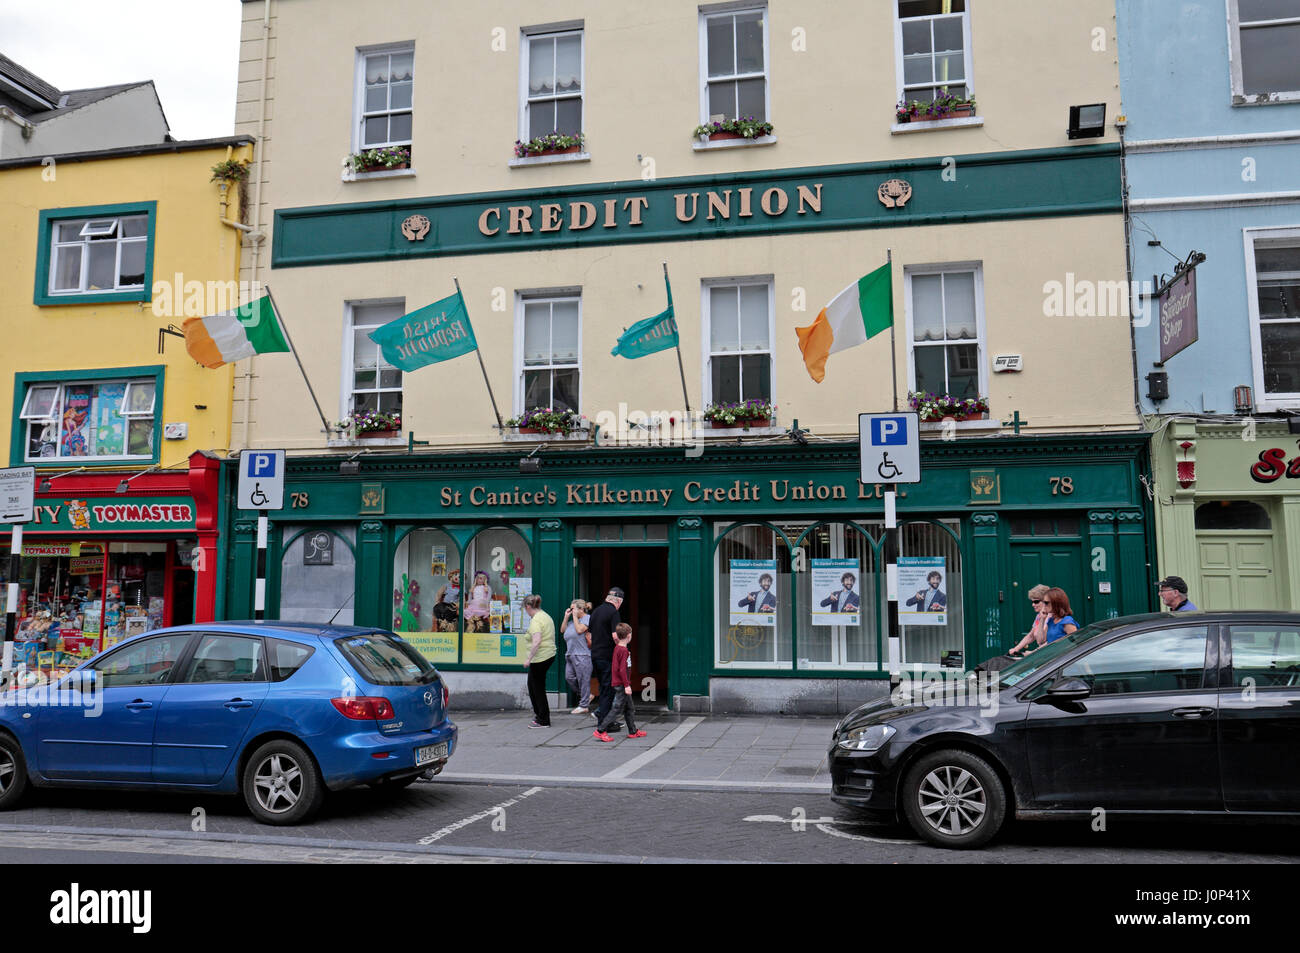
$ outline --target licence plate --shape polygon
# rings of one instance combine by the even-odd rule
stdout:
[[[421,765],[426,764],[441,759],[447,758],[448,754],[448,742],[439,744],[420,747],[415,750],[415,765]]]

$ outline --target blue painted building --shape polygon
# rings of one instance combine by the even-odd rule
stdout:
[[[1193,601],[1203,608],[1298,607],[1300,600],[1300,462],[1291,476],[1289,462],[1300,457],[1287,417],[1300,415],[1300,0],[1117,0],[1117,17],[1129,241],[1138,404],[1152,431],[1153,476],[1148,490],[1156,500],[1159,570],[1186,578]],[[1166,321],[1152,292],[1198,260],[1194,268],[1196,331],[1192,342],[1188,278],[1173,281]],[[1169,342],[1186,346],[1171,355]]]

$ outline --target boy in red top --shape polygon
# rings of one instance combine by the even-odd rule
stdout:
[[[631,661],[628,647],[631,641],[632,631],[628,624],[620,623],[615,630],[615,647],[613,651],[611,670],[611,685],[615,693],[615,700],[607,714],[594,731],[594,737],[603,742],[610,742],[614,739],[605,730],[618,721],[620,714],[625,716],[629,739],[646,737],[645,730],[637,730],[635,723],[635,712],[630,675]]]

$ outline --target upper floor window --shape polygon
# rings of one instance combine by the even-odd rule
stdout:
[[[155,432],[160,404],[157,377],[77,381],[39,380],[19,381],[23,392],[19,416],[23,426],[24,453],[22,459],[29,462],[96,459],[151,459],[155,457]]]
[[[1300,402],[1300,228],[1248,233],[1253,252],[1248,258],[1248,277],[1254,276],[1254,310],[1257,320],[1256,332],[1258,344],[1255,370],[1258,386],[1262,384],[1261,394],[1266,399],[1282,400],[1293,406]]]
[[[551,296],[526,296],[520,298],[520,328],[517,370],[517,404],[522,412],[543,408],[579,412],[581,298],[577,293]]]
[[[734,119],[750,117],[760,120],[768,120],[767,48],[765,27],[766,7],[715,12],[701,11],[701,49],[703,80],[701,102],[701,123],[716,119]]]
[[[968,99],[973,96],[970,72],[969,14],[964,0],[896,0],[896,57],[900,100],[927,102],[946,96]]]
[[[583,30],[575,29],[556,32],[525,34],[521,45],[522,57],[521,71],[525,87],[521,107],[521,138],[526,141],[552,134],[573,135],[583,132]]]
[[[753,279],[744,281],[711,282],[704,288],[704,304],[708,350],[705,390],[713,403],[734,403],[753,399],[772,400],[773,287],[770,279]]]
[[[38,258],[34,301],[39,305],[78,302],[137,301],[149,300],[152,270],[154,201],[102,206],[45,210],[40,213]]]
[[[978,266],[961,265],[905,270],[907,319],[909,350],[909,382],[911,389],[961,399],[982,397],[987,394],[984,367],[984,324],[982,310],[982,277]]]
[[[400,414],[402,409],[402,372],[385,360],[381,349],[369,336],[370,332],[403,316],[405,312],[404,302],[380,303],[352,303],[349,310],[348,353],[345,357],[345,412]]]
[[[1230,26],[1232,91],[1238,97],[1262,96],[1271,100],[1300,100],[1300,59],[1295,54],[1300,48],[1300,2],[1296,0],[1228,0],[1228,13]]]
[[[410,43],[377,50],[358,51],[356,152],[387,146],[410,146],[412,141],[413,75],[414,46]]]

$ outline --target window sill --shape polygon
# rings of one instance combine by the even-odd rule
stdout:
[[[329,436],[327,440],[327,448],[335,448],[408,447],[407,437],[403,436],[380,438],[360,438],[345,436]]]
[[[1235,107],[1264,106],[1273,105],[1292,104],[1300,102],[1300,91],[1286,91],[1278,92],[1246,95],[1234,93],[1230,104]]]
[[[952,425],[959,431],[996,431],[1001,429],[1002,425],[998,419],[980,419],[978,420],[952,421]],[[948,425],[943,421],[934,421],[932,422],[921,422],[918,427],[922,433],[942,433]]]
[[[741,426],[717,428],[708,425],[695,431],[695,437],[707,437],[711,436],[729,438],[748,435],[757,436],[786,435],[787,431],[784,427],[773,425],[762,427],[755,427],[745,428]]]
[[[355,172],[345,166],[340,177],[342,182],[351,182],[408,177],[413,177],[417,174],[415,168],[397,169],[369,172]]]
[[[985,124],[982,116],[970,116],[943,120],[935,120],[900,123],[896,123],[891,126],[891,135],[898,135],[967,127],[981,127]]]
[[[124,302],[147,302],[151,300],[151,292],[144,288],[125,291],[105,291],[95,290],[84,292],[52,294],[48,293],[37,294],[34,298],[34,303],[39,306],[48,306]]]
[[[567,434],[523,434],[512,428],[508,428],[501,433],[502,442],[536,443],[541,442],[554,442],[563,443],[584,442],[588,440],[590,431],[585,429],[574,430]]]
[[[776,135],[769,135],[750,138],[712,140],[695,140],[692,145],[693,151],[698,152],[718,150],[722,149],[741,148],[775,145],[778,141]]]
[[[591,157],[588,152],[578,152],[576,153],[564,153],[552,155],[542,155],[508,159],[509,168],[520,168],[530,166],[559,164],[590,161]]]

